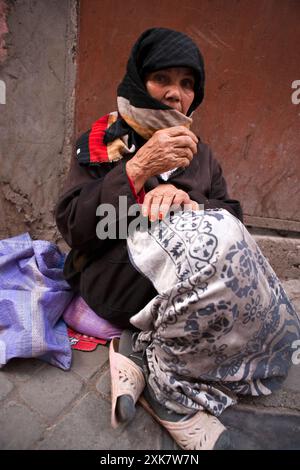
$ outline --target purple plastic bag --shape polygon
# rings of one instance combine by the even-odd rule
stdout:
[[[12,358],[26,358],[35,357],[68,371],[71,365],[72,354],[66,325],[62,318],[62,314],[72,299],[74,294],[68,284],[63,277],[63,268],[65,256],[54,243],[40,240],[33,241],[28,233],[0,241],[0,367],[4,365]]]

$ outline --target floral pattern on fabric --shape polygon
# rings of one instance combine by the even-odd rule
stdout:
[[[198,410],[205,409],[218,417],[226,407],[235,403],[238,395],[268,395],[280,385],[292,363],[292,343],[300,337],[300,319],[273,270],[252,237],[240,221],[224,209],[195,212],[191,211],[176,213],[167,221],[162,221],[150,231],[138,231],[128,238],[128,248],[133,265],[153,282],[158,294],[148,305],[131,319],[132,323],[142,331],[136,336],[135,347],[137,351],[145,350],[149,372],[148,381],[159,402],[175,412],[191,414]]]

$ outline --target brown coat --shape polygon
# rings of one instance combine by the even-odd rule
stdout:
[[[73,288],[78,290],[84,299],[97,314],[121,326],[128,326],[130,317],[146,305],[157,293],[150,281],[135,270],[128,258],[126,240],[99,240],[96,234],[96,226],[100,219],[96,214],[96,209],[100,204],[109,203],[115,207],[118,221],[119,195],[126,196],[128,207],[136,202],[130,188],[125,168],[126,159],[113,163],[104,163],[98,166],[81,168],[74,157],[63,193],[56,207],[56,217],[57,225],[64,239],[72,247],[65,264],[64,273],[67,280]],[[225,180],[220,165],[213,157],[210,149],[205,143],[198,143],[198,151],[188,168],[178,170],[172,174],[168,182],[187,192],[192,199],[208,208],[224,208],[242,221],[242,210],[238,201],[229,199]],[[165,181],[157,177],[152,177],[145,183],[145,192],[149,191]],[[128,223],[133,219],[128,218]]]

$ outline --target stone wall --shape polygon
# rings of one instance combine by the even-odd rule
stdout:
[[[40,238],[55,241],[59,238],[52,213],[72,154],[74,113],[77,29],[77,0],[0,0],[0,80],[6,85],[6,104],[0,104],[0,239],[28,231],[33,238]]]

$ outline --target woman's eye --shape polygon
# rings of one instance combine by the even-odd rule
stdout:
[[[189,79],[186,79],[182,81],[182,85],[184,88],[193,89],[194,89],[194,84],[193,80]]]
[[[166,76],[159,74],[157,75],[155,75],[154,80],[160,83],[165,83],[167,80]]]

